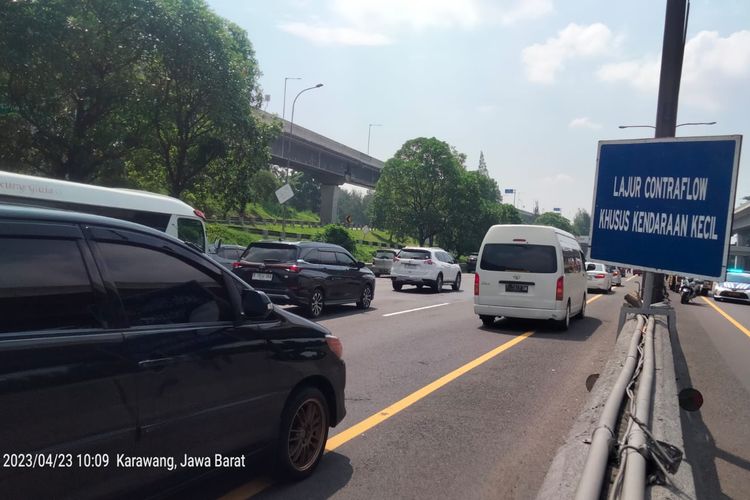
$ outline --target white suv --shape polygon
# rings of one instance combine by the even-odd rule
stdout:
[[[391,271],[391,278],[394,291],[401,291],[403,284],[415,285],[419,288],[429,286],[438,294],[442,289],[444,283],[450,283],[455,291],[460,290],[461,280],[460,267],[452,256],[441,248],[410,247],[402,249],[394,259]]]

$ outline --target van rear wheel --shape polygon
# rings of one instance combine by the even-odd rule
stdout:
[[[556,325],[559,330],[563,331],[567,331],[569,327],[570,321],[570,302],[567,303],[565,315],[563,319],[556,321]]]

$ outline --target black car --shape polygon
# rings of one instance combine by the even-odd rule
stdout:
[[[280,475],[300,480],[310,474],[322,456],[329,429],[344,418],[345,369],[339,340],[319,325],[273,306],[266,295],[253,289],[212,260],[167,234],[132,223],[85,214],[0,205],[0,439],[5,465],[0,468],[0,488],[3,498],[81,498],[122,496],[135,497],[165,489],[217,467],[245,468],[247,456],[273,451]]]
[[[256,289],[265,292],[276,304],[290,304],[304,307],[308,315],[314,318],[319,316],[326,305],[354,303],[361,309],[368,309],[374,297],[375,285],[375,275],[361,262],[357,262],[352,255],[341,246],[318,242],[259,242],[250,244],[238,262],[233,265],[236,274]]]
[[[467,261],[467,272],[475,272],[476,270],[477,261],[478,257],[478,253],[472,253],[468,256]]]

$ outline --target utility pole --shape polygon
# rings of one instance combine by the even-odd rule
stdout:
[[[667,0],[665,19],[657,109],[655,133],[655,138],[675,137],[681,76],[686,38],[689,10],[689,0]],[[642,288],[644,301],[644,306],[648,307],[652,303],[664,300],[664,274],[647,272],[643,276]]]

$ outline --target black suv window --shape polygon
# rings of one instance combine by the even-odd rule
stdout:
[[[103,320],[77,242],[72,240],[48,239],[0,238],[0,332],[8,332],[50,329],[78,329],[103,327]]]
[[[242,257],[242,260],[261,263],[266,261],[279,262],[292,262],[297,260],[297,247],[283,244],[263,243],[259,244],[252,244],[246,249]]]
[[[319,250],[318,254],[319,262],[320,264],[329,265],[338,265],[338,260],[337,262],[336,254],[332,251],[323,250]]]
[[[345,254],[341,252],[336,252],[336,254],[337,260],[339,265],[342,265],[350,267],[356,267],[356,261],[346,254]]]
[[[231,304],[220,275],[199,268],[174,256],[149,248],[132,245],[99,242],[98,246],[104,260],[109,276],[115,283],[131,326],[227,321],[233,319]]]

